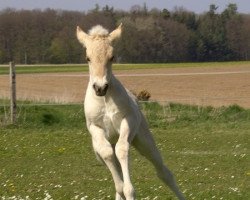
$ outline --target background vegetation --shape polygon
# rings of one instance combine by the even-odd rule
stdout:
[[[0,63],[6,63],[13,60],[17,63],[23,63],[27,64],[38,63],[80,63],[84,61],[83,51],[75,36],[75,29],[78,24],[86,31],[94,25],[98,23],[112,31],[122,21],[124,25],[124,33],[122,39],[117,45],[117,49],[116,56],[117,62],[134,63],[158,62],[211,61],[246,60],[250,60],[250,15],[237,13],[237,4],[229,4],[227,8],[222,12],[218,14],[216,5],[210,5],[207,12],[199,15],[181,8],[177,8],[172,11],[166,9],[158,10],[156,9],[148,10],[146,5],[142,6],[133,6],[130,11],[115,10],[111,7],[107,6],[100,8],[97,4],[95,9],[85,12],[80,12],[48,9],[46,10],[19,10],[7,9],[0,11]]]
[[[114,199],[114,187],[110,173],[105,167],[96,160],[92,149],[90,136],[87,132],[83,112],[83,107],[79,105],[45,105],[31,105],[19,101],[18,114],[18,122],[16,126],[8,125],[8,107],[0,107],[0,198],[24,200],[35,199],[100,199]],[[157,144],[168,166],[175,174],[178,182],[187,199],[222,199],[233,200],[249,199],[250,195],[249,166],[249,157],[250,111],[237,106],[224,107],[220,108],[188,106],[173,104],[162,106],[156,103],[141,104],[141,108],[146,115]],[[131,154],[132,168],[132,180],[136,189],[138,199],[174,199],[173,194],[156,177],[153,167],[132,148]],[[7,104],[3,100],[1,104]]]

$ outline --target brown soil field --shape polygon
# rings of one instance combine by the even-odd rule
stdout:
[[[119,80],[123,83],[125,87],[137,93],[143,90],[147,90],[151,95],[151,100],[167,103],[170,102],[176,102],[180,103],[205,106],[210,105],[215,107],[236,104],[246,108],[250,108],[250,66],[236,66],[232,67],[213,67],[201,68],[197,67],[191,68],[140,69],[136,70],[123,70],[114,72]],[[87,73],[52,73],[48,74],[17,74],[17,98],[20,100],[32,100],[44,102],[74,103],[83,102],[86,89],[89,77]],[[8,98],[9,94],[9,77],[5,75],[0,75],[0,98]]]

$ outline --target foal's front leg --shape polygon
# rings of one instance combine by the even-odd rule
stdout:
[[[92,141],[94,150],[97,154],[104,162],[109,169],[112,175],[115,184],[116,194],[116,200],[122,200],[124,196],[123,191],[123,183],[121,171],[119,164],[117,163],[117,159],[115,155],[114,150],[112,146],[107,140],[105,137],[105,133],[104,130],[99,127],[94,125],[90,125],[89,130],[92,136]]]
[[[134,200],[135,198],[135,194],[134,189],[131,182],[130,178],[129,167],[129,149],[132,137],[131,132],[131,128],[129,125],[128,121],[125,119],[123,119],[123,120],[120,127],[120,134],[119,139],[116,145],[115,150],[116,155],[120,163],[122,170],[124,184],[123,188],[123,192],[126,199],[127,200]]]

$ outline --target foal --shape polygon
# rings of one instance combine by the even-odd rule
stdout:
[[[88,34],[83,31],[77,26],[77,37],[80,43],[86,47],[86,58],[88,62],[90,75],[84,104],[87,127],[92,137],[92,142],[94,150],[98,158],[106,164],[112,175],[115,184],[116,194],[116,200],[135,200],[135,193],[130,179],[129,166],[129,148],[131,144],[144,156],[153,164],[156,169],[158,177],[173,191],[180,200],[184,200],[184,197],[178,188],[173,176],[169,169],[165,166],[153,139],[145,119],[138,106],[134,96],[123,87],[119,80],[113,75],[111,66],[114,58],[112,44],[115,40],[120,38],[122,31],[122,24],[116,29],[110,33],[100,25],[93,27]]]

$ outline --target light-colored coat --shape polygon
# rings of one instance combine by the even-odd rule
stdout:
[[[87,127],[92,137],[92,142],[94,150],[98,158],[104,162],[111,172],[115,184],[116,194],[116,200],[135,200],[135,192],[130,179],[129,166],[129,149],[131,144],[155,166],[158,176],[163,182],[169,186],[179,199],[183,200],[184,198],[182,194],[179,190],[172,174],[169,170],[163,163],[161,156],[152,137],[145,119],[138,106],[134,96],[123,87],[119,80],[113,75],[111,66],[114,57],[112,43],[121,36],[122,30],[122,25],[110,33],[105,29],[99,25],[92,28],[88,34],[77,27],[77,38],[86,48],[87,60],[89,64],[89,69],[90,77],[84,104]]]

